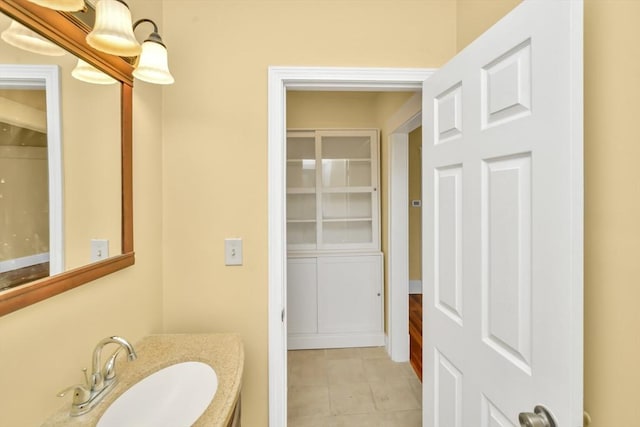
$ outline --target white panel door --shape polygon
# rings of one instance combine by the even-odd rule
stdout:
[[[425,82],[423,90],[423,180],[424,268],[426,284],[424,296],[424,425],[442,427],[519,427],[519,412],[533,412],[534,406],[542,405],[551,411],[559,426],[582,426],[582,216],[582,2],[526,0]]]

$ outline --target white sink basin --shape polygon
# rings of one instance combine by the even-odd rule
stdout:
[[[117,398],[108,408],[97,423],[97,427],[118,427],[137,426],[172,427],[191,426],[202,414],[209,405],[215,395],[218,385],[218,380],[215,372],[209,365],[199,362],[184,362],[169,366],[150,375],[134,385]]]

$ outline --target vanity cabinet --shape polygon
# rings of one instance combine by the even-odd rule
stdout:
[[[233,411],[232,418],[229,423],[227,427],[241,427],[241,410],[240,397],[238,397],[238,401],[235,406]]]
[[[369,129],[332,130],[290,130],[287,134],[287,240],[288,257],[287,278],[287,319],[288,349],[329,348],[384,345],[382,255],[380,251],[378,131]]]

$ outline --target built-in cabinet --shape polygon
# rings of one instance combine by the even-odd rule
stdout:
[[[378,158],[379,146],[377,130],[296,130],[287,133],[287,232],[288,264],[287,273],[288,341],[290,349],[384,345],[383,316],[382,257],[380,251],[380,236],[379,169]]]

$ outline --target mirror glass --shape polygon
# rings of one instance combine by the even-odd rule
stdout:
[[[32,280],[84,266],[122,253],[122,219],[121,147],[120,84],[114,80],[109,84],[91,84],[73,78],[72,72],[78,64],[78,58],[62,50],[57,57],[30,52],[6,42],[0,39],[0,65],[56,68],[58,77],[51,87],[43,80],[38,86],[33,79],[22,79],[0,72],[0,192],[0,290],[26,283]],[[12,25],[12,19],[0,14],[0,34]],[[59,90],[59,97],[51,96]]]

